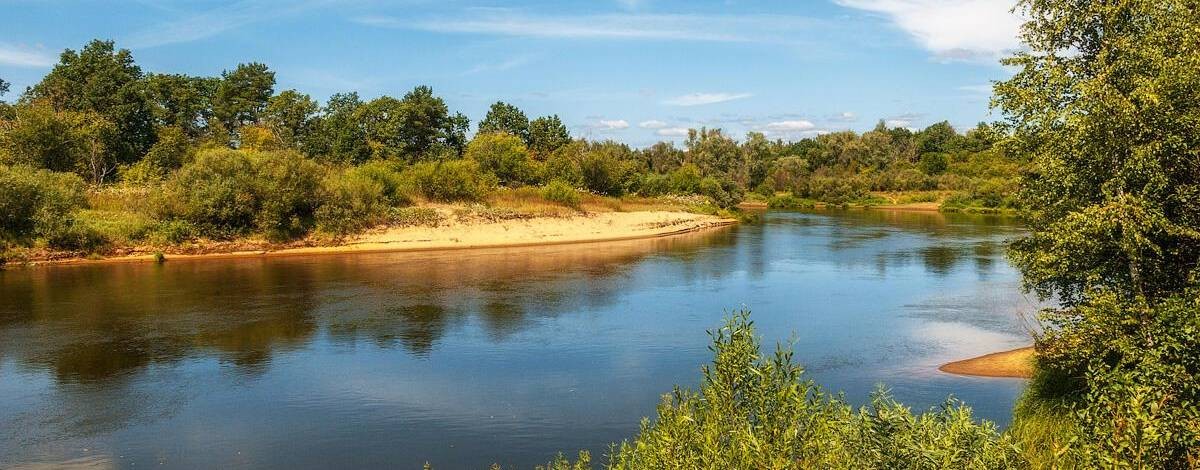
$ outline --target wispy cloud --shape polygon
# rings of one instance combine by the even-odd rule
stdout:
[[[524,55],[511,58],[503,61],[491,63],[481,63],[464,72],[463,75],[470,75],[482,73],[504,71],[524,66],[533,62],[534,58],[528,55]]]
[[[778,15],[704,15],[682,14],[646,14],[538,15],[504,9],[472,9],[451,17],[407,18],[388,16],[366,16],[353,19],[357,23],[368,26],[409,29],[443,33],[449,33],[575,39],[644,39],[725,42],[772,42],[777,43],[796,42],[805,31],[811,36],[830,29],[825,21],[807,17]]]
[[[817,127],[813,122],[806,120],[792,120],[788,121],[772,122],[765,126],[767,130],[778,132],[790,133],[813,130]]]
[[[190,42],[207,38],[252,24],[297,14],[336,3],[334,0],[309,0],[293,3],[284,2],[277,0],[245,0],[203,11],[183,14],[179,18],[161,23],[134,33],[124,39],[122,43],[133,48],[149,48],[172,44]]]
[[[1022,19],[1011,11],[1014,2],[1010,0],[834,0],[838,5],[885,15],[898,27],[912,37],[924,48],[943,60],[982,60],[991,61],[1020,47],[1018,35]]]
[[[921,114],[917,113],[906,113],[885,118],[883,119],[886,126],[894,128],[899,127],[913,129],[916,122],[925,117]]]
[[[843,112],[828,117],[826,120],[830,122],[841,123],[851,123],[856,122],[860,119],[855,113],[851,112]]]
[[[663,104],[675,106],[695,106],[720,103],[752,97],[753,95],[749,93],[693,93],[664,100]]]
[[[48,67],[54,64],[56,61],[54,56],[41,50],[4,43],[0,43],[0,64],[21,67]]]
[[[614,130],[621,130],[629,128],[630,124],[624,120],[599,120],[598,123],[600,128]]]
[[[666,128],[669,124],[666,122],[659,120],[648,120],[639,123],[638,125],[640,128],[651,129],[659,129]]]
[[[662,137],[686,137],[689,133],[689,129],[680,127],[672,127],[670,128],[666,128],[658,129],[655,134]]]

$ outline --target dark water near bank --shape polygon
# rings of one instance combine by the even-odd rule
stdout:
[[[767,214],[764,223],[672,238],[586,245],[438,253],[381,254],[15,269],[0,273],[0,468],[26,463],[73,463],[103,467],[249,467],[302,468],[381,466],[417,468],[427,460],[442,468],[481,468],[492,462],[530,467],[558,452],[587,448],[602,455],[608,443],[629,437],[673,384],[695,385],[709,356],[707,329],[719,325],[725,310],[748,306],[767,345],[794,336],[796,355],[819,382],[861,403],[879,382],[890,387],[895,396],[918,410],[936,405],[952,394],[970,403],[979,415],[1005,424],[1022,381],[955,377],[935,371],[939,363],[1026,344],[1019,312],[1031,313],[1036,305],[1019,293],[1017,275],[1004,259],[1003,243],[1020,232],[1009,220],[994,217],[881,211]]]

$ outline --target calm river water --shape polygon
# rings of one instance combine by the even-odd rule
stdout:
[[[1019,291],[1018,276],[1004,258],[1004,243],[1021,232],[1012,221],[996,217],[885,211],[832,211],[807,213],[769,212],[761,223],[672,238],[584,245],[429,253],[401,253],[32,268],[0,271],[0,469],[22,464],[75,464],[88,467],[320,468],[358,466],[484,468],[492,462],[529,468],[558,452],[590,449],[599,457],[610,443],[630,436],[673,384],[695,386],[709,357],[707,329],[718,326],[728,309],[749,307],[765,344],[794,339],[796,355],[816,381],[860,404],[879,383],[916,410],[938,405],[950,395],[966,400],[980,416],[1006,425],[1022,380],[954,377],[935,370],[939,363],[1027,344],[1022,316],[1037,306]]]

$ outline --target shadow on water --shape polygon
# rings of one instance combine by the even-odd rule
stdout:
[[[767,213],[763,223],[669,238],[533,248],[124,264],[19,269],[0,272],[0,397],[0,465],[94,459],[120,466],[164,464],[189,467],[417,466],[427,460],[452,468],[501,464],[530,466],[561,450],[587,448],[602,455],[606,444],[629,436],[672,384],[694,385],[710,354],[705,330],[719,323],[724,310],[748,304],[767,344],[795,336],[797,355],[819,382],[861,401],[881,381],[913,407],[934,406],[951,393],[969,400],[986,417],[1004,422],[1021,382],[992,382],[941,375],[934,370],[939,362],[1027,341],[1013,315],[1029,303],[1017,291],[1016,275],[1004,259],[1004,243],[1021,231],[1010,219],[952,214],[851,210]]]

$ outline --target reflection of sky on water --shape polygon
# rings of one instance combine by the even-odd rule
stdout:
[[[601,455],[605,444],[629,436],[672,384],[696,385],[699,365],[709,360],[707,329],[717,326],[727,309],[750,306],[766,347],[794,337],[796,354],[817,381],[859,403],[881,382],[917,410],[935,405],[951,394],[966,400],[985,417],[1005,422],[1021,381],[954,377],[935,371],[941,362],[1026,344],[1019,312],[1031,313],[1037,305],[1017,292],[1017,275],[1004,260],[1004,241],[1021,232],[1003,218],[885,211],[844,211],[827,213],[769,213],[764,224],[674,238],[578,246],[420,253],[43,268],[0,272],[0,421],[0,464],[77,460],[124,466],[157,464],[202,467],[415,466],[429,460],[448,467],[483,466],[493,461],[530,466],[561,450],[588,448]]]

